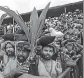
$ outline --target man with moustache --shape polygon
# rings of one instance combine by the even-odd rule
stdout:
[[[27,43],[28,42],[21,42],[17,44],[16,47],[16,59],[17,57],[16,68],[12,70],[11,69],[11,73],[10,71],[7,75],[4,75],[4,78],[50,78],[52,77],[48,77],[44,75],[43,76],[39,76],[38,70],[38,66],[35,61],[33,62],[31,62],[28,58],[30,52],[30,48]]]
[[[26,71],[27,69],[27,67],[23,66],[23,62],[25,66],[26,61],[25,63],[26,59],[27,57],[28,59],[29,49],[26,49],[28,48],[23,45],[21,46],[17,46],[17,51],[15,54],[15,44],[14,46],[12,42],[11,44],[11,41],[8,42],[7,40],[7,42],[3,47],[7,54],[5,57],[5,59],[7,58],[8,60],[4,60],[6,61],[3,63],[7,65],[4,66],[4,69],[3,74],[4,78],[19,78],[15,76],[17,76],[23,74],[23,73],[28,71]],[[22,52],[23,50],[24,52],[25,53]],[[21,44],[23,44],[22,42]],[[18,49],[18,47],[19,47],[19,48]],[[20,49],[20,47],[21,47],[21,48]],[[19,51],[20,51],[20,52],[19,53]]]
[[[12,71],[7,74],[3,76],[5,77],[3,78],[17,78],[23,74],[28,74],[29,73],[35,75],[38,73],[36,72],[37,70],[35,68],[35,64],[30,65],[30,63],[28,59],[28,58],[30,51],[29,44],[28,46],[27,42],[19,42],[18,44],[17,42],[16,49],[16,59],[15,68],[13,70],[9,70]],[[35,69],[36,71],[34,71]],[[12,66],[12,68],[13,68],[13,67]]]
[[[55,48],[53,42],[52,44],[42,45],[41,53],[39,57],[38,58],[38,64],[36,64],[36,60],[32,63],[30,63],[28,58],[30,51],[30,50],[29,46],[25,45],[27,44],[23,42],[22,43],[18,43],[17,47],[16,51],[17,50],[16,54],[17,58],[16,68],[12,70],[11,71],[8,76],[3,76],[6,78],[57,78],[62,72],[62,70],[61,63],[57,61],[52,60],[52,58],[55,52]]]
[[[47,39],[48,36],[44,36],[42,39],[42,37],[37,41],[38,45],[42,46],[42,48],[40,54],[40,58],[38,66],[38,69],[39,75],[47,74],[47,76],[52,78],[56,78],[62,73],[63,69],[61,65],[62,65],[60,60],[57,58],[54,60],[53,61],[53,56],[54,54],[57,55],[56,46],[52,39],[53,38],[51,35],[51,37]],[[75,66],[76,65],[74,61],[70,60],[66,62],[67,66]],[[51,38],[51,42],[50,40]],[[55,57],[57,57],[56,55]]]
[[[38,71],[38,76],[31,76],[32,75],[25,74],[21,76],[19,78],[24,78],[25,77],[25,78],[57,78],[62,73],[62,67],[61,67],[61,63],[56,60],[56,61],[52,60],[52,58],[56,51],[55,47],[56,48],[55,46],[54,43],[50,43],[53,40],[51,39],[51,41],[49,41],[49,43],[47,43],[48,40],[44,43],[45,40],[46,40],[47,37],[46,38],[42,38],[43,40],[41,40],[40,39],[37,41],[37,45],[39,45],[40,46],[40,50],[39,51],[40,51],[40,54],[38,58],[40,60],[38,61],[38,70],[37,71]],[[40,43],[42,43],[41,45]],[[49,37],[52,38],[52,37]],[[39,42],[42,41],[42,42]],[[50,44],[49,43],[50,43]],[[37,53],[38,53],[38,52]]]
[[[31,62],[29,58],[28,57],[30,50],[30,48],[25,45],[24,47],[25,49],[25,52],[23,48],[23,51],[20,50],[22,50],[22,46],[19,44],[17,47],[17,54],[18,66],[21,65],[19,66],[23,66],[24,70],[23,68],[23,72],[20,72],[22,73],[17,75],[19,76],[14,78],[51,78],[50,75],[49,77],[47,73],[46,75],[46,72],[41,70],[40,71],[40,66],[42,65],[38,65],[43,63],[39,60],[39,57],[37,60],[35,57],[33,63],[32,60]],[[38,71],[45,72],[45,74],[44,73],[41,75],[40,76],[40,72]],[[29,62],[29,60],[30,61],[30,65]],[[28,48],[25,48],[26,47]],[[27,50],[27,51],[26,52],[26,50]],[[38,60],[38,63],[37,61]],[[25,66],[26,66],[26,67],[25,68]],[[42,67],[41,66],[41,68],[42,68]],[[44,69],[44,68],[43,67],[43,69]]]
[[[52,44],[44,45],[42,46],[41,57],[40,61],[41,59],[41,61],[44,65],[46,70],[49,74],[51,78],[56,78],[62,73],[62,69],[61,64],[60,62],[56,60],[57,61],[53,60],[52,59],[53,55],[55,54],[56,50],[55,51],[56,48],[54,43],[50,43]],[[40,72],[40,71],[39,70],[39,72]]]

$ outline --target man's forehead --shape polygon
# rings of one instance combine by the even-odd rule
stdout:
[[[24,49],[25,48],[16,48],[16,52],[19,54],[20,53],[31,53],[29,51]]]
[[[23,48],[19,46],[17,47],[15,48],[17,49],[23,49]]]
[[[19,43],[18,42],[17,47],[22,47],[26,44],[22,43]]]
[[[72,44],[67,44],[67,46],[72,46]]]
[[[30,49],[28,45],[21,45],[21,44],[17,46],[16,49],[17,53],[18,51],[21,52],[19,51],[24,52],[30,53]]]
[[[18,43],[16,46],[16,47],[21,48],[26,47],[24,48],[29,47],[29,44],[26,42],[21,42],[22,43]]]
[[[42,48],[47,49],[53,49],[53,47],[51,46],[45,46]]]

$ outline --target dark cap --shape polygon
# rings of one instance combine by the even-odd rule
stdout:
[[[6,34],[1,37],[5,40],[9,40],[14,41],[14,34]]]
[[[39,45],[44,46],[49,44],[53,42],[55,38],[55,36],[44,36],[40,37],[37,41],[37,45]]]
[[[55,36],[44,36],[40,37],[37,41],[37,45],[41,45],[43,47],[48,46],[53,48],[55,54],[56,50],[56,47],[54,42],[53,42],[55,38]]]
[[[16,48],[21,48],[19,49],[25,50],[29,52],[30,52],[30,47],[28,43],[29,42],[24,41],[22,42],[17,43]]]

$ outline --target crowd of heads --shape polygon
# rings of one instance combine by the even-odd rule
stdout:
[[[81,45],[83,45],[83,33],[82,35],[83,31],[83,14],[82,10],[77,9],[73,12],[62,13],[59,17],[51,17],[53,18],[49,17],[46,19],[45,20],[44,29],[43,27],[43,32],[46,33],[46,30],[49,30],[49,28],[53,28],[57,31],[61,31],[64,35],[63,37],[59,37],[55,38],[55,40],[54,41],[58,49],[61,47],[61,43],[66,40],[71,39],[75,40],[76,41]],[[70,49],[76,50],[77,47],[75,43],[73,42],[68,42],[64,44],[64,47],[68,49],[70,52]],[[22,34],[24,34],[24,30],[23,32],[22,30],[19,26],[15,26],[16,34],[18,33],[18,34],[22,32]],[[7,49],[10,49],[8,48],[9,46],[10,48],[11,49],[9,50],[13,50],[11,47],[14,47],[13,45],[10,46],[10,44],[12,43],[7,43],[6,45],[8,46],[7,48],[6,46],[5,49],[6,53],[8,51],[6,50],[10,51]],[[27,26],[29,26],[30,22],[27,22]],[[19,28],[21,31],[18,32]],[[22,46],[21,50],[23,48]]]
[[[79,38],[78,34],[79,36],[81,31],[82,33],[83,27],[83,12],[81,10],[77,9],[76,8],[75,12],[70,12],[61,14],[59,17],[52,17],[54,18],[49,17],[49,18],[45,20],[45,25],[51,27],[52,27],[57,30],[63,32],[65,35],[65,39],[68,38],[72,38],[76,36]]]
[[[70,57],[77,54],[78,53],[76,53],[79,48],[77,44],[76,43],[76,42],[81,45],[83,45],[83,33],[82,35],[83,31],[83,14],[82,10],[77,9],[73,12],[70,12],[61,14],[59,17],[52,17],[52,18],[50,17],[46,19],[45,18],[45,22],[44,26],[45,26],[43,30],[44,30],[44,34],[48,28],[53,28],[57,31],[60,31],[65,35],[62,37],[55,38],[54,42],[56,47],[50,46],[52,45],[42,46],[41,49],[43,51],[38,50],[41,52],[40,54],[43,59],[47,60],[52,59],[53,55],[58,53],[58,52],[62,50],[64,52],[70,56]],[[30,51],[31,53],[29,45],[28,46],[27,42],[21,42],[15,45],[12,40],[12,42],[8,41],[10,42],[6,42],[4,45],[0,46],[2,47],[2,50],[4,50],[6,54],[6,55],[10,57],[11,56],[17,57],[17,58],[19,62],[23,62],[28,58]],[[64,43],[62,46],[62,42],[66,40],[70,40],[71,39],[75,41],[71,41]],[[19,25],[17,29],[16,27],[16,32],[20,29]],[[28,25],[29,27],[29,22],[27,23]]]

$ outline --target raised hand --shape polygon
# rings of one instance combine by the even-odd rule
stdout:
[[[56,67],[55,67],[58,72],[58,73],[62,73],[62,67],[59,61],[58,63],[56,60]]]
[[[19,66],[19,67],[13,70],[14,74],[21,74],[28,73],[29,68],[25,66]]]
[[[72,67],[76,65],[76,61],[69,59],[71,60],[69,60],[66,62],[67,66],[71,66]]]

